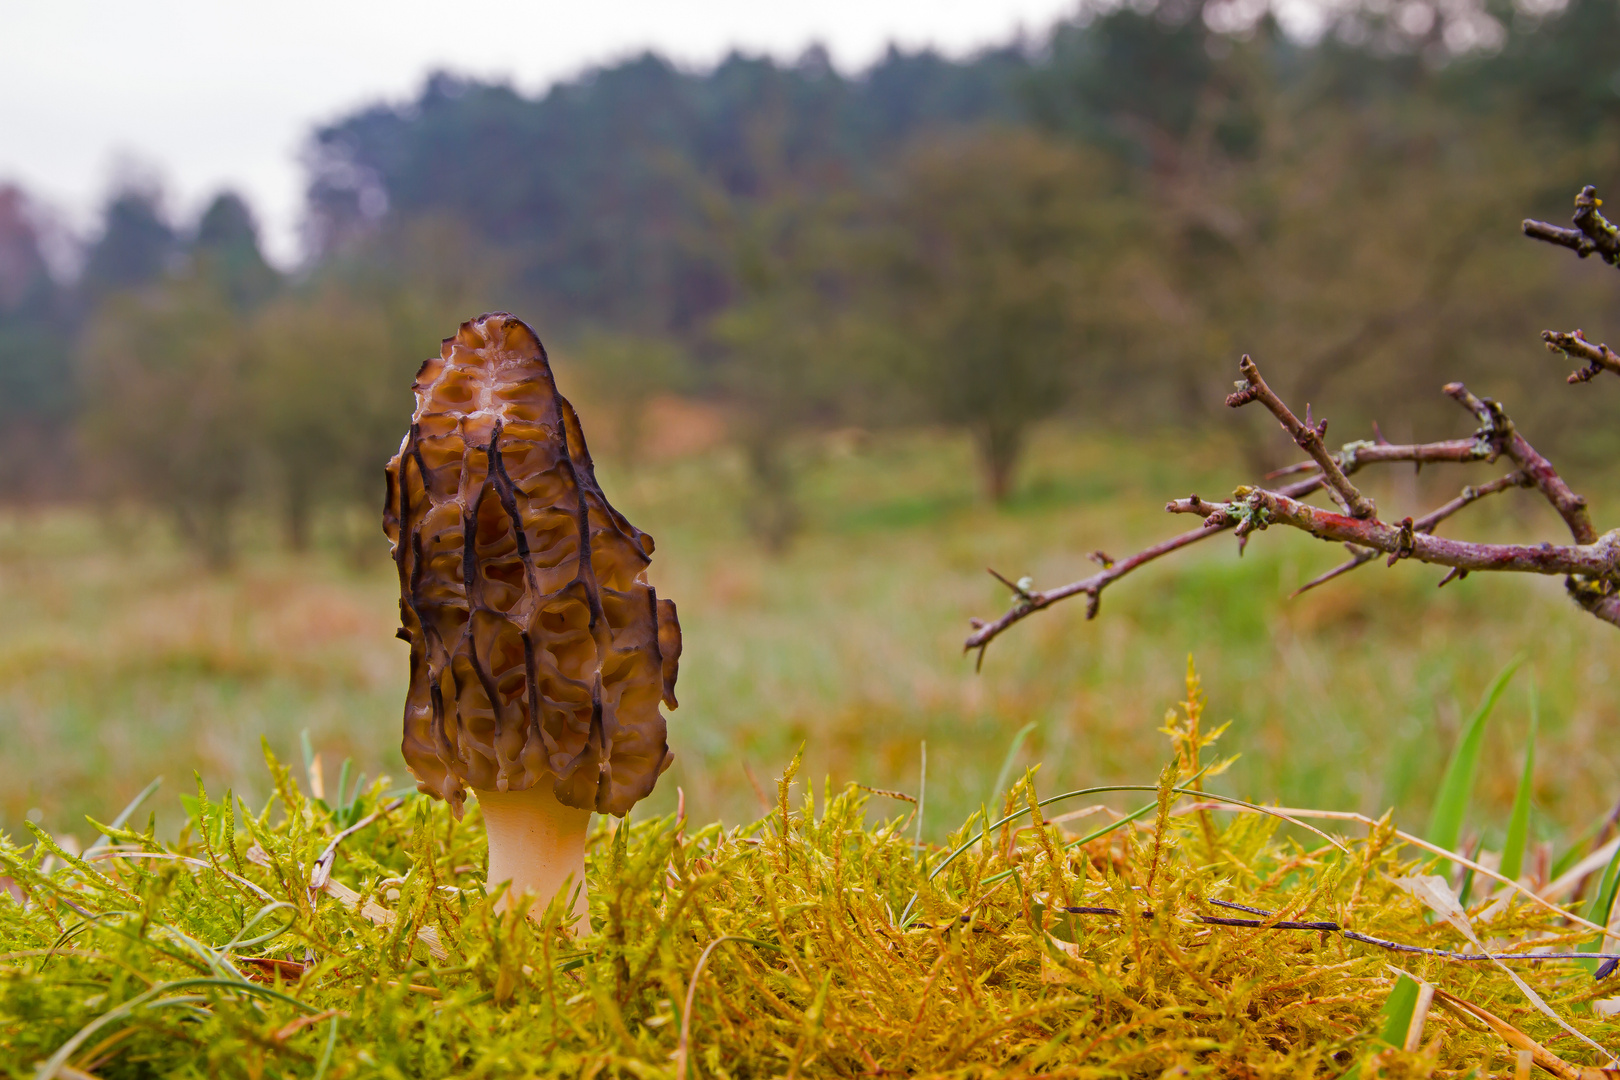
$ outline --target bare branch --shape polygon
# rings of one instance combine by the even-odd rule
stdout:
[[[1358,519],[1373,518],[1377,511],[1372,500],[1361,493],[1349,480],[1335,456],[1326,449],[1323,439],[1327,422],[1309,423],[1309,408],[1306,421],[1301,421],[1265,382],[1252,358],[1245,354],[1239,365],[1245,381],[1239,383],[1237,391],[1227,397],[1226,404],[1235,409],[1258,399],[1272,413],[1300,447],[1309,454],[1324,476],[1327,488],[1346,511]]]
[[[982,664],[984,649],[992,639],[1021,619],[1052,604],[1076,595],[1084,594],[1088,597],[1087,619],[1095,618],[1099,608],[1101,592],[1106,586],[1140,566],[1224,530],[1224,526],[1213,530],[1200,529],[1171,538],[1117,562],[1092,576],[1048,591],[1015,590],[1018,600],[1006,613],[992,622],[976,619],[971,620],[973,631],[964,645],[964,650],[980,649],[978,663]],[[1005,579],[991,571],[993,575],[1005,583]]]
[[[1477,438],[1470,438],[1419,444],[1397,444],[1364,440],[1346,444],[1333,456],[1348,477],[1366,465],[1410,461],[1419,465],[1431,462],[1465,463],[1490,458],[1493,453],[1491,447]],[[1303,472],[1320,471],[1316,461],[1305,461],[1280,469],[1266,475],[1265,479],[1270,480]]]
[[[1472,503],[1489,495],[1517,487],[1534,487],[1534,482],[1524,470],[1516,470],[1486,484],[1477,486],[1466,486],[1458,496],[1414,522],[1414,531],[1432,533],[1438,524]]]
[[[1565,228],[1532,219],[1525,220],[1521,226],[1528,237],[1572,249],[1581,259],[1596,253],[1610,265],[1620,266],[1620,230],[1606,220],[1597,208],[1603,203],[1597,196],[1595,187],[1587,184],[1575,199],[1574,228]]]
[[[1352,559],[1302,586],[1296,596],[1355,569],[1382,552],[1394,562],[1407,557],[1452,568],[1442,585],[1477,570],[1571,575],[1565,585],[1575,602],[1599,619],[1620,627],[1620,568],[1612,554],[1609,535],[1600,539],[1587,514],[1585,499],[1571,491],[1550,463],[1521,436],[1498,402],[1477,397],[1459,383],[1447,384],[1444,391],[1475,415],[1482,425],[1473,438],[1417,444],[1360,441],[1329,454],[1320,444],[1321,427],[1304,425],[1263,383],[1251,377],[1235,404],[1273,397],[1280,412],[1314,434],[1322,457],[1345,478],[1368,464],[1410,461],[1416,463],[1489,461],[1505,455],[1519,468],[1486,484],[1467,488],[1457,497],[1419,519],[1408,518],[1397,525],[1333,514],[1297,501],[1328,485],[1318,457],[1271,475],[1313,474],[1275,491],[1240,487],[1231,502],[1212,502],[1195,495],[1166,504],[1169,512],[1197,514],[1205,519],[1201,528],[1163,541],[1128,558],[1106,564],[1099,574],[1049,590],[1024,589],[996,574],[1018,597],[1012,607],[992,623],[973,618],[964,649],[978,649],[980,665],[988,643],[1019,620],[1071,596],[1087,595],[1087,619],[1097,616],[1102,589],[1144,564],[1206,538],[1233,530],[1242,548],[1250,534],[1280,520],[1324,539],[1343,541],[1352,551]],[[1435,539],[1429,535],[1438,524],[1480,498],[1515,487],[1536,487],[1558,512],[1577,542],[1574,546],[1485,545]],[[1287,509],[1293,518],[1284,521],[1279,509]]]
[[[1446,384],[1444,391],[1476,416],[1483,425],[1477,437],[1489,442],[1497,452],[1506,455],[1528,474],[1534,483],[1563,519],[1578,544],[1590,544],[1596,541],[1597,533],[1590,520],[1585,499],[1571,490],[1548,461],[1518,433],[1498,401],[1477,398],[1461,382]]]
[[[1605,344],[1592,344],[1586,340],[1580,329],[1570,332],[1543,331],[1542,337],[1549,351],[1563,355],[1568,358],[1587,362],[1586,366],[1570,374],[1567,381],[1571,384],[1589,381],[1605,370],[1620,374],[1620,357]]]
[[[1520,469],[1483,485],[1466,486],[1458,496],[1412,524],[1414,532],[1432,533],[1439,523],[1478,499],[1515,487],[1534,486],[1527,474]],[[1309,581],[1291,594],[1290,598],[1296,598],[1306,592],[1358,568],[1376,557],[1378,551],[1346,543],[1346,548],[1352,553],[1349,560]],[[1455,568],[1440,582],[1441,586],[1466,575],[1466,570]]]
[[[1024,590],[996,571],[989,571],[1013,592],[1016,598],[1012,607],[995,621],[970,620],[973,631],[964,644],[965,650],[980,649],[979,663],[989,642],[1016,622],[1063,599],[1082,594],[1088,596],[1087,618],[1096,617],[1103,588],[1143,565],[1169,553],[1232,528],[1223,522],[1166,540],[1125,559],[1114,560],[1097,551],[1090,556],[1106,568],[1100,573],[1050,590]],[[1397,462],[1466,462],[1486,459],[1495,453],[1487,441],[1473,438],[1422,444],[1396,444],[1362,441],[1347,444],[1333,455],[1347,474],[1369,464]],[[1317,464],[1312,460],[1287,472],[1313,471],[1317,474],[1278,490],[1292,497],[1303,498],[1322,488],[1324,482]],[[1218,505],[1209,503],[1210,512],[1214,512]]]
[[[1240,487],[1231,502],[1212,504],[1199,500],[1175,500],[1167,507],[1171,512],[1202,514],[1206,519],[1219,514],[1227,524],[1259,531],[1277,524],[1287,525],[1322,539],[1375,549],[1388,555],[1471,571],[1494,571],[1583,576],[1606,581],[1620,580],[1620,529],[1591,544],[1553,545],[1486,544],[1446,539],[1417,531],[1413,518],[1394,526],[1376,519],[1362,520],[1323,510],[1281,493],[1259,488]]]
[[[980,663],[989,642],[1019,620],[1070,596],[1088,595],[1087,618],[1097,615],[1101,592],[1108,585],[1150,561],[1230,529],[1238,537],[1240,553],[1251,533],[1282,523],[1324,540],[1342,541],[1350,550],[1352,559],[1305,584],[1295,596],[1357,568],[1383,552],[1393,562],[1410,559],[1451,568],[1441,585],[1477,570],[1566,575],[1566,589],[1577,604],[1599,619],[1620,627],[1620,529],[1598,536],[1583,497],[1575,493],[1547,460],[1517,431],[1498,401],[1478,398],[1459,382],[1446,385],[1445,392],[1473,414],[1481,425],[1473,438],[1405,446],[1382,440],[1349,443],[1333,454],[1325,446],[1326,422],[1299,418],[1266,383],[1252,359],[1244,355],[1240,367],[1244,378],[1226,401],[1233,408],[1260,400],[1311,459],[1270,474],[1268,480],[1303,474],[1305,478],[1278,490],[1240,486],[1228,502],[1210,502],[1195,496],[1171,502],[1166,510],[1203,517],[1201,528],[1169,539],[1115,563],[1102,556],[1103,569],[1099,574],[1050,590],[1038,591],[1001,579],[1013,589],[1017,602],[995,622],[974,619],[965,647],[979,650]],[[1365,465],[1385,462],[1492,461],[1505,456],[1518,468],[1484,485],[1467,487],[1456,497],[1419,519],[1408,517],[1393,526],[1378,519],[1375,503],[1352,484],[1348,477]],[[1568,545],[1481,544],[1433,536],[1437,525],[1479,499],[1515,487],[1535,487],[1561,517],[1575,543]],[[1620,266],[1620,231],[1602,216],[1595,188],[1587,185],[1577,198],[1572,230],[1527,219],[1525,234]],[[1547,332],[1542,336],[1548,347],[1587,364],[1570,376],[1570,383],[1587,381],[1606,369],[1620,375],[1620,355],[1606,345],[1589,343],[1580,332]],[[1325,511],[1299,500],[1325,487],[1349,516]]]

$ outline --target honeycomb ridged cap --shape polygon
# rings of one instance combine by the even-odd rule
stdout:
[[[659,599],[645,575],[654,543],[610,505],[597,482],[576,412],[556,387],[545,350],[530,326],[501,311],[465,322],[416,375],[413,423],[388,466],[384,525],[399,573],[402,637],[410,643],[410,686],[405,707],[402,753],[421,790],[448,800],[459,815],[466,788],[515,792],[546,782],[566,805],[622,815],[649,792],[671,760],[660,702],[672,707],[681,639],[674,603]]]

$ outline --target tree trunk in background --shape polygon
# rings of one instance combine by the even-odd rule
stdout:
[[[779,554],[785,552],[801,525],[801,513],[794,494],[794,477],[781,440],[761,431],[747,441],[747,458],[754,491],[748,510],[748,519],[752,532],[770,553]]]
[[[229,568],[234,559],[232,506],[224,503],[215,503],[201,507],[199,517],[201,550],[209,569],[218,572]]]
[[[204,503],[190,501],[178,503],[174,509],[177,530],[184,545],[202,558],[210,571],[221,571],[229,568],[234,558],[232,531],[233,504],[220,502]]]
[[[309,550],[311,535],[312,501],[310,486],[304,478],[289,477],[286,492],[284,527],[286,544],[289,550],[300,553]]]
[[[998,505],[1005,503],[1012,493],[1017,463],[1023,448],[1023,431],[1016,426],[991,424],[982,427],[975,438],[989,496]]]

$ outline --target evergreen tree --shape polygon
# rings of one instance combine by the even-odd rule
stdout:
[[[278,285],[279,276],[265,259],[260,248],[257,226],[250,209],[239,195],[226,191],[216,196],[200,218],[191,254],[199,263],[198,272],[217,280],[235,305],[244,309],[251,308],[269,297]]]
[[[156,191],[135,187],[127,187],[113,193],[104,207],[101,234],[90,248],[80,285],[87,296],[97,300],[112,292],[136,288],[156,282],[172,268],[177,250],[177,237],[162,212]]]

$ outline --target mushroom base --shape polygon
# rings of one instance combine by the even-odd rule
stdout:
[[[571,923],[577,933],[589,930],[584,851],[591,811],[564,805],[555,797],[550,784],[544,781],[522,791],[476,791],[488,835],[489,861],[486,890],[493,893],[504,881],[511,885],[496,907],[505,912],[526,894],[533,897],[529,910],[530,917],[541,918],[553,898],[565,888],[574,895]]]

